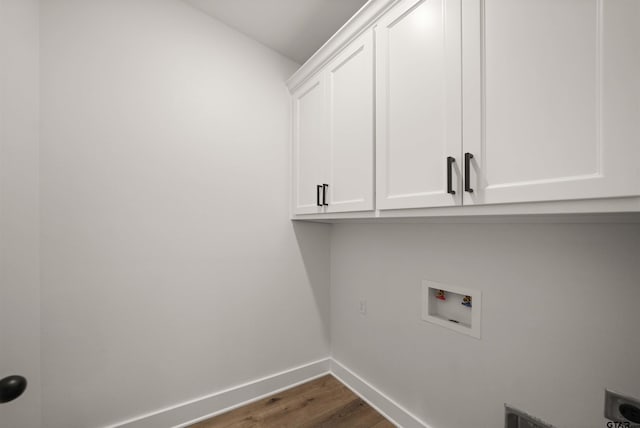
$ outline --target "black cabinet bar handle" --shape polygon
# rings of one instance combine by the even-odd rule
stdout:
[[[473,190],[470,185],[470,167],[471,159],[473,159],[473,155],[470,153],[465,153],[465,164],[464,166],[465,170],[464,185],[464,189],[466,192],[473,193]]]
[[[323,206],[321,202],[320,196],[321,190],[324,187],[321,185],[317,185],[317,206],[321,207]]]
[[[323,196],[322,200],[323,200],[322,204],[323,206],[327,206],[330,205],[326,202],[327,190],[329,185],[328,184],[324,184],[322,185],[323,191]]]
[[[455,164],[455,158],[454,158],[450,156],[448,157],[447,158],[447,193],[454,195],[456,194],[456,192],[452,187],[452,167],[454,162]]]

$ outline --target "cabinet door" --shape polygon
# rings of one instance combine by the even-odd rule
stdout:
[[[376,122],[377,208],[382,209],[393,209],[458,205],[462,202],[459,186],[461,143],[461,21],[460,0],[404,0],[388,12],[376,25]],[[447,191],[447,157],[457,160],[452,165],[452,194]]]
[[[326,99],[322,74],[313,77],[293,94],[293,192],[294,214],[322,213],[325,209],[317,204],[317,185],[328,184],[328,158],[329,150],[327,142]]]
[[[373,163],[374,155],[374,96],[373,76],[374,72],[373,55],[373,32],[368,32],[352,43],[331,62],[327,69],[327,103],[328,107],[330,158],[329,165],[328,212],[364,211],[373,209],[374,181]]]
[[[639,195],[640,112],[640,0],[467,0],[463,9],[464,59],[464,149],[474,155],[470,167],[470,186],[474,193],[464,193],[464,204],[478,204],[579,199]]]

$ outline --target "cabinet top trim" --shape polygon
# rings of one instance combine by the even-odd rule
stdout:
[[[287,80],[286,84],[290,91],[292,92],[298,88],[309,78],[322,68],[338,54],[347,45],[372,26],[374,22],[390,8],[401,0],[370,0],[364,5],[326,42]]]

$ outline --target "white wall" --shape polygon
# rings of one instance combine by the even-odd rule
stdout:
[[[328,225],[300,225],[295,232],[288,216],[289,99],[283,82],[298,66],[177,0],[48,0],[42,3],[41,23],[42,63],[42,283],[44,418],[47,428],[94,427],[116,422],[327,356],[329,351]]]
[[[20,374],[28,378],[28,388],[18,400],[0,406],[0,426],[16,428],[34,428],[40,425],[40,298],[38,263],[38,70],[38,0],[0,0],[0,378],[13,374]]]
[[[563,428],[602,427],[603,388],[607,387],[640,397],[640,339],[638,335],[640,291],[639,225],[470,224],[344,225],[329,226],[288,221],[288,98],[283,82],[297,65],[175,0],[46,0],[41,11],[42,74],[41,221],[42,292],[43,416],[46,428],[100,427],[327,356],[329,349],[329,274],[331,278],[331,339],[335,358],[436,428],[494,428],[503,424],[503,403],[508,402]],[[420,281],[424,278],[483,290],[483,336],[481,341],[420,321]],[[34,194],[33,151],[22,163],[29,196]],[[33,205],[28,205],[24,229],[32,230]],[[367,316],[357,313],[360,299],[368,300]]]
[[[332,231],[331,256],[331,293],[332,348],[333,357],[435,428],[494,428],[504,425],[503,406],[506,402],[562,428],[604,428],[603,403],[605,386],[640,398],[640,309],[640,225],[572,224],[378,224],[374,225],[336,225]],[[481,341],[420,320],[421,283],[422,278],[481,290],[483,294],[482,337]],[[359,299],[367,299],[367,316],[359,315]]]

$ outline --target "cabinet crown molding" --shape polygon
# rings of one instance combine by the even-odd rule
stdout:
[[[317,72],[337,55],[346,46],[374,24],[377,19],[382,15],[391,7],[401,0],[370,0],[357,12],[287,80],[286,84],[291,93],[303,84],[306,80]]]

